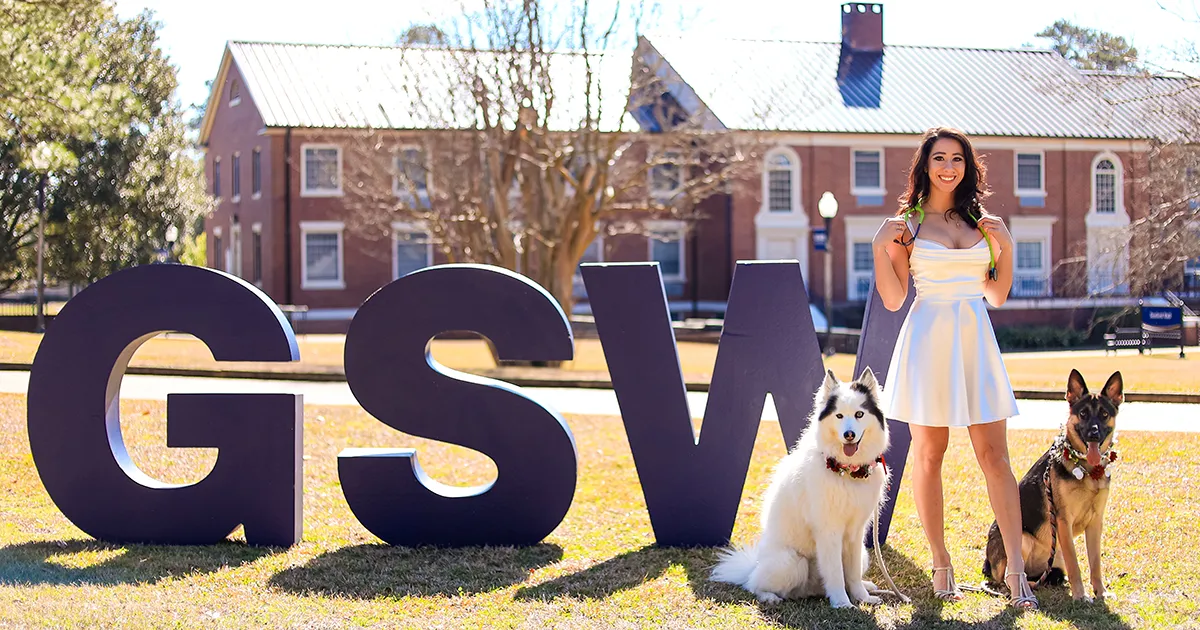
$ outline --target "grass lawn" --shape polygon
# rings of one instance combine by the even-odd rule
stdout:
[[[1064,589],[1041,590],[1042,612],[1013,614],[999,598],[970,592],[964,602],[945,604],[932,599],[928,555],[905,481],[885,552],[892,575],[915,602],[835,612],[817,599],[761,607],[746,591],[706,581],[715,549],[656,549],[622,425],[616,418],[568,416],[581,461],[575,502],[563,523],[541,544],[530,548],[418,549],[385,547],[356,522],[342,496],[336,476],[336,453],[347,446],[416,446],[427,472],[448,484],[480,483],[496,475],[491,461],[472,451],[397,434],[354,407],[308,407],[305,411],[304,542],[288,550],[250,548],[237,540],[209,547],[122,546],[97,543],[72,526],[54,507],[39,481],[28,450],[23,395],[0,395],[0,627],[417,627],[577,627],[1020,628],[1198,628],[1200,579],[1196,524],[1200,516],[1200,467],[1190,438],[1132,432],[1122,434],[1123,455],[1106,520],[1104,558],[1109,589],[1116,594],[1107,604],[1071,603]],[[990,510],[964,431],[955,431],[946,465],[947,531],[961,581],[977,583]],[[133,460],[147,473],[169,482],[197,481],[214,464],[214,451],[165,449],[165,404],[124,400],[122,424]],[[784,451],[777,424],[763,423],[733,537],[746,542],[756,535],[759,500],[770,467]],[[1051,432],[1025,431],[1010,434],[1014,466],[1022,472],[1051,441]]]
[[[1128,349],[1112,356],[1095,356],[1093,352],[1070,357],[1059,353],[1025,353],[1005,355],[1005,363],[1014,389],[1063,390],[1071,368],[1079,369],[1089,381],[1101,383],[1114,371],[1120,370],[1125,378],[1126,392],[1200,393],[1200,348],[1189,348],[1186,360],[1178,358],[1177,352],[1165,347],[1145,356]],[[131,365],[199,368],[211,368],[217,365],[207,348],[193,337],[157,337],[143,345],[134,355]],[[326,337],[299,336],[301,362],[291,364],[267,363],[231,363],[223,365],[279,371],[340,371],[343,363],[343,343]],[[438,361],[452,368],[467,371],[495,368],[496,364],[484,340],[438,340],[433,343],[433,354]],[[709,381],[716,358],[717,344],[680,341],[678,347],[681,369],[688,380]],[[607,367],[600,342],[595,339],[578,339],[575,359],[564,364],[563,368],[577,374],[607,378]],[[31,362],[42,337],[36,334],[0,331],[0,362]],[[839,354],[826,360],[827,366],[844,379],[853,378],[854,355]]]

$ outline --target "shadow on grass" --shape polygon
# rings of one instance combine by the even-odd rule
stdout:
[[[376,544],[345,547],[319,556],[305,564],[279,572],[268,580],[271,586],[295,594],[317,594],[367,599],[392,596],[468,595],[502,589],[526,580],[532,570],[558,561],[562,556],[562,548],[552,544],[541,544],[529,547],[410,548]]]
[[[76,540],[32,542],[0,547],[0,585],[69,585],[73,584],[108,585],[153,583],[166,579],[213,572],[226,568],[245,565],[265,556],[285,551],[281,548],[252,547],[243,543],[231,542],[205,546],[120,545],[82,539]]]

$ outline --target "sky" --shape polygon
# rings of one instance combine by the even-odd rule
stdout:
[[[412,23],[443,23],[459,4],[449,0],[208,0],[200,3],[171,0],[116,0],[117,14],[126,19],[148,9],[161,24],[159,41],[179,72],[178,100],[187,105],[207,100],[206,81],[215,78],[226,42],[233,40],[304,43],[390,45]],[[940,2],[932,0],[887,0],[883,3],[885,44],[1001,48],[1016,48],[1028,44],[1046,46],[1033,35],[1060,18],[1122,36],[1137,47],[1142,58],[1169,69],[1180,68],[1178,49],[1200,41],[1200,0],[1021,0]],[[677,32],[681,26],[689,33],[725,37],[814,41],[840,41],[840,0],[659,0],[656,30]]]

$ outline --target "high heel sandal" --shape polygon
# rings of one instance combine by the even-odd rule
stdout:
[[[1023,610],[1037,610],[1039,607],[1039,601],[1030,588],[1025,572],[1010,572],[1006,571],[1005,576],[1006,586],[1009,576],[1020,576],[1019,587],[1015,593],[1009,585],[1010,595],[1009,604],[1015,608]]]
[[[943,571],[947,572],[947,581],[946,588],[940,590],[935,588],[934,593],[935,597],[944,601],[954,602],[962,600],[965,596],[957,585],[955,580],[952,566],[944,567],[933,567],[933,577],[936,578],[937,573]]]

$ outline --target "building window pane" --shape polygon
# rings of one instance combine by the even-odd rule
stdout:
[[[404,148],[396,158],[394,167],[396,172],[396,188],[398,194],[410,194],[415,190],[417,194],[423,194],[427,192],[427,169],[424,151],[418,148]]]
[[[682,188],[683,179],[683,169],[679,163],[680,157],[677,152],[666,152],[658,159],[662,162],[651,167],[650,178],[651,193],[656,196],[670,196]]]
[[[1115,213],[1116,207],[1116,178],[1115,165],[1108,159],[1098,162],[1095,169],[1094,182],[1097,213]]]
[[[340,281],[339,264],[339,236],[336,232],[324,233],[310,233],[305,234],[306,260],[306,267],[307,279],[311,281],[324,281],[335,282]]]
[[[311,191],[334,191],[340,189],[340,175],[338,163],[339,152],[338,148],[307,148],[305,152],[305,189]]]
[[[231,179],[232,185],[232,197],[236,198],[240,197],[240,155],[234,155],[232,158]]]
[[[1041,154],[1017,154],[1016,158],[1017,162],[1017,190],[1023,190],[1040,191],[1042,187],[1042,171]]]
[[[252,154],[252,193],[257,194],[261,193],[261,154],[259,150],[255,149]]]
[[[262,279],[262,236],[258,230],[253,233],[253,281],[255,283],[261,283]]]
[[[871,242],[858,242],[853,244],[853,269],[857,272],[869,272],[873,271],[874,261]]]
[[[429,239],[427,234],[421,232],[407,231],[398,231],[396,235],[396,276],[401,277],[426,267],[429,263]]]
[[[880,151],[856,151],[854,153],[854,187],[861,189],[881,189],[881,156]]]
[[[1042,245],[1042,241],[1019,241],[1016,245],[1016,265],[1018,270],[1041,270],[1043,266]]]
[[[650,252],[651,260],[659,263],[662,276],[666,278],[679,278],[682,274],[682,248],[683,242],[679,231],[662,231],[650,234]]]
[[[769,191],[769,211],[776,212],[789,212],[793,211],[792,202],[792,173],[790,169],[786,170],[770,170],[768,183]]]
[[[212,195],[219,199],[221,196],[221,171],[220,166],[221,164],[220,159],[214,159],[213,168]]]

